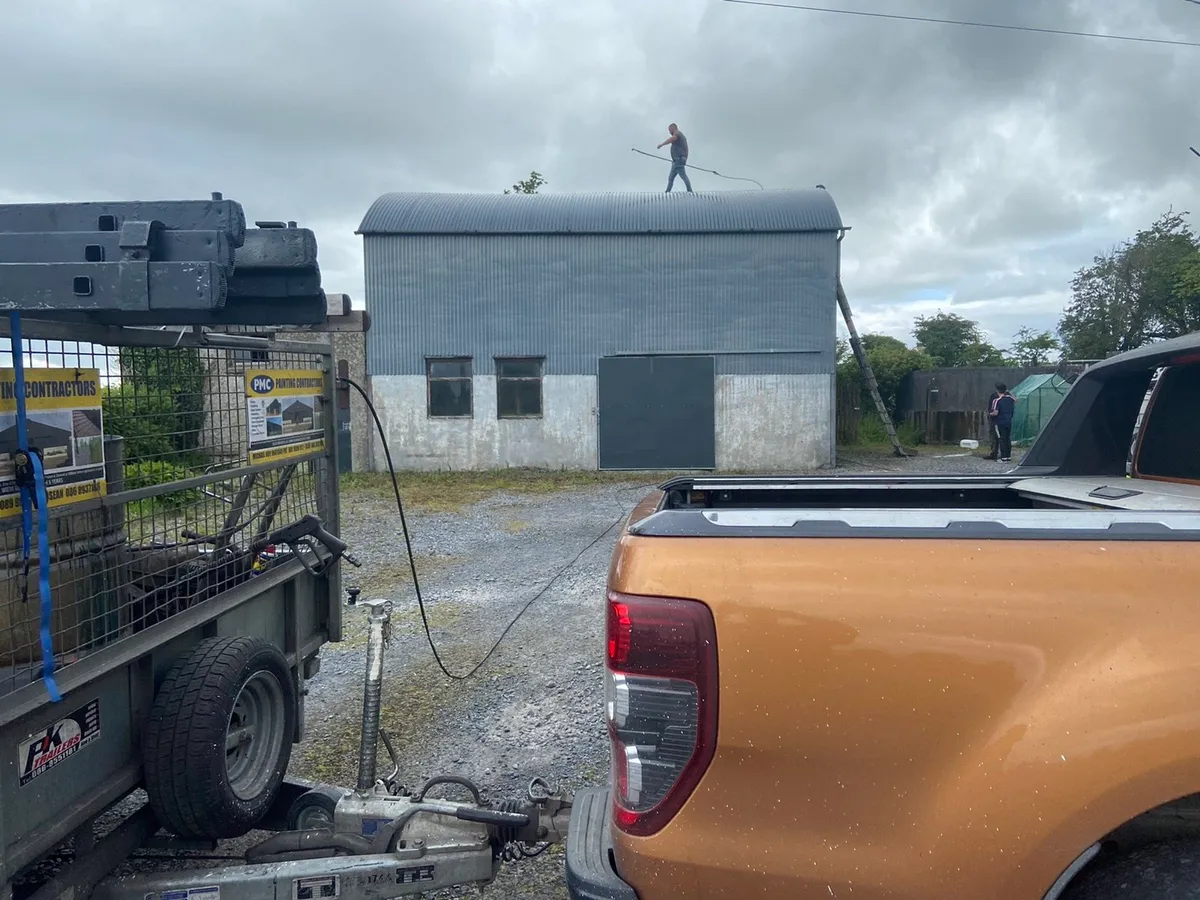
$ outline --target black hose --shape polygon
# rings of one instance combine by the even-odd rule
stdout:
[[[479,807],[483,805],[481,791],[471,780],[463,776],[453,775],[437,775],[425,782],[412,798],[413,802],[420,802],[424,800],[428,791],[433,787],[442,784],[453,784],[467,788],[472,795],[475,802]]]
[[[445,665],[432,637],[416,567],[411,541],[397,478],[385,432],[374,405],[362,386],[348,378],[337,378],[338,382],[344,383],[355,389],[362,398],[371,414],[383,448],[400,518],[403,536],[415,593],[426,639],[439,668],[445,676],[453,680],[466,680],[476,674],[488,661],[513,628],[535,601],[539,599],[590,550],[625,519],[624,513],[609,525],[581,550],[526,602],[504,629],[485,655],[465,674],[452,673]]]

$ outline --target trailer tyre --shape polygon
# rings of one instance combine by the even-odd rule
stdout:
[[[265,816],[276,797],[289,763],[298,718],[294,678],[280,649],[262,638],[227,637],[202,640],[191,652],[173,665],[159,688],[143,732],[142,754],[147,794],[159,821],[174,834],[191,839],[236,838],[253,829]]]

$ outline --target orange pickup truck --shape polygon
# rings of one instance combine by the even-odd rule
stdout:
[[[1084,372],[1017,469],[992,477],[689,477],[670,480],[633,510],[612,557],[607,596],[606,713],[612,760],[610,785],[576,794],[565,864],[572,899],[789,898],[1041,900],[1200,897],[1200,333],[1114,357]]]

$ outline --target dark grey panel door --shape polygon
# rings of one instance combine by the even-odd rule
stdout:
[[[634,470],[674,469],[715,469],[715,358],[710,356],[639,356],[635,357],[603,357],[598,362],[599,468]]]

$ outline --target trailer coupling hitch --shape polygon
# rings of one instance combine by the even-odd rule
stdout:
[[[343,558],[353,566],[360,567],[361,563],[349,551],[346,543],[324,529],[322,521],[316,515],[308,514],[295,522],[270,533],[260,547],[255,548],[256,553],[265,547],[274,544],[285,544],[289,546],[310,574],[317,575],[324,571],[339,558]],[[320,562],[315,566],[310,563],[304,554],[296,552],[301,547],[308,548]],[[322,546],[328,555],[324,560],[317,549],[317,545]]]

